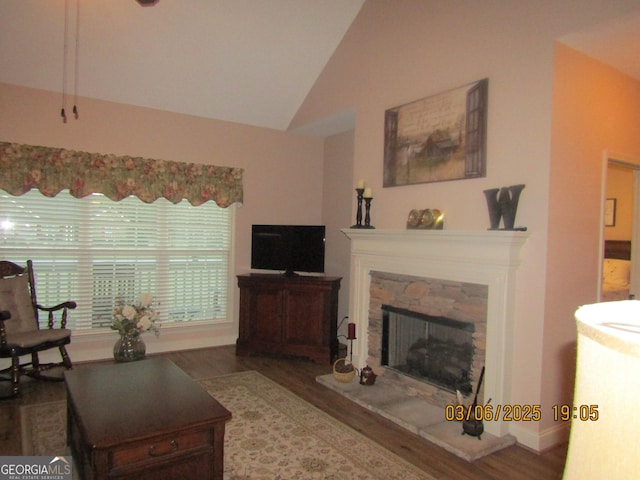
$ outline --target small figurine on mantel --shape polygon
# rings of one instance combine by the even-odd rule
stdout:
[[[410,211],[407,221],[406,229],[436,229],[441,230],[443,227],[444,214],[438,209],[422,209],[424,210],[414,209]]]

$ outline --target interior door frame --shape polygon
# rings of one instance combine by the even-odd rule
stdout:
[[[602,281],[604,253],[605,229],[605,204],[607,196],[608,165],[613,164],[632,169],[634,173],[633,200],[632,219],[631,257],[630,288],[630,294],[635,298],[639,298],[638,291],[640,288],[640,245],[637,244],[640,240],[640,220],[637,218],[640,213],[640,159],[626,155],[604,150],[602,164],[602,177],[600,211],[600,235],[599,242],[597,296],[598,302],[602,301]]]

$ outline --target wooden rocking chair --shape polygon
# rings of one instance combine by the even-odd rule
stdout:
[[[76,302],[68,301],[52,307],[43,307],[37,303],[35,283],[32,261],[28,259],[26,268],[8,261],[0,261],[0,358],[11,358],[11,366],[0,371],[0,381],[11,381],[11,392],[7,395],[1,395],[0,399],[15,397],[20,393],[20,376],[25,375],[44,380],[62,381],[63,377],[48,376],[41,373],[47,369],[62,366],[70,370],[73,366],[65,347],[70,341],[72,331],[66,328],[68,310],[76,308]],[[38,352],[58,347],[62,358],[62,362],[40,364]],[[38,316],[40,311],[48,313],[48,323],[47,328],[40,329]],[[19,357],[30,354],[31,362],[22,364]]]

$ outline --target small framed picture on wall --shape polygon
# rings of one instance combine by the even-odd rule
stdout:
[[[606,227],[614,227],[616,219],[616,198],[607,198],[605,202],[605,210],[604,214],[605,224]]]

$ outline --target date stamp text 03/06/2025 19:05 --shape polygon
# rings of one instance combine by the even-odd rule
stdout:
[[[466,406],[464,405],[447,405],[445,408],[445,420],[450,421],[476,420],[489,421],[499,420],[506,421],[540,421],[542,418],[542,410],[541,405],[531,404],[496,405],[487,404],[485,405]],[[552,412],[554,421],[567,421],[571,420],[590,421],[597,421],[599,417],[598,405],[584,405],[574,406],[566,404],[552,405]]]

